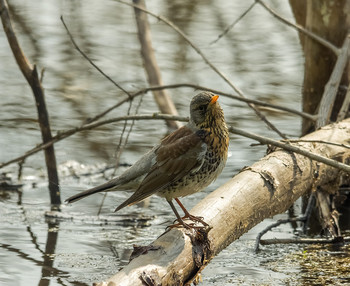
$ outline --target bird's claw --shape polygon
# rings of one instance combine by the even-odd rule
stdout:
[[[184,216],[180,219],[183,220],[187,219],[193,221],[191,222],[196,222],[200,223],[204,226],[206,227],[210,225],[205,222],[203,217],[191,215],[192,214],[189,214]],[[181,222],[179,222],[179,219],[175,219],[173,223],[174,224],[181,224]],[[193,223],[189,225],[194,225],[194,223]]]
[[[174,220],[173,224],[168,226],[167,225],[167,229],[178,228],[185,227],[183,228],[190,229],[203,229],[211,227],[205,222],[203,217],[198,217],[190,214],[186,214],[186,215],[178,219]],[[191,223],[185,223],[184,220],[187,220],[185,219],[192,221]],[[198,225],[195,224],[199,223],[203,225],[202,226]]]

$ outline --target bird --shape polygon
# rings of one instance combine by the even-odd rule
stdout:
[[[229,141],[229,134],[222,109],[218,102],[219,96],[207,91],[203,91],[193,97],[190,104],[190,118],[188,123],[163,138],[159,144],[155,146],[124,172],[119,176],[100,185],[69,197],[66,202],[71,203],[96,193],[122,190],[126,190],[131,185],[138,183],[138,187],[132,195],[114,210],[118,211],[123,208],[140,202],[150,196],[155,194],[166,199],[174,213],[176,217],[174,224],[168,227],[200,228],[209,226],[202,218],[190,214],[180,201],[178,197],[183,197],[200,191],[213,182],[223,170],[227,160]],[[173,203],[173,198],[184,212],[184,217],[180,216]],[[187,219],[193,222],[190,224],[183,221]],[[198,227],[197,222],[203,225]]]

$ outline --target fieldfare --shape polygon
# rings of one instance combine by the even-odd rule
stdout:
[[[181,203],[178,198],[192,194],[201,190],[206,187],[218,177],[226,163],[229,141],[229,135],[222,109],[217,101],[220,96],[207,92],[201,92],[193,98],[190,104],[190,119],[188,123],[164,138],[161,142],[142,157],[121,175],[103,184],[70,197],[65,202],[74,202],[92,194],[107,191],[126,190],[128,185],[135,181],[141,181],[133,195],[115,209],[117,211],[127,206],[135,204],[154,194],[165,198],[170,205],[177,218],[178,223],[169,227],[182,226],[186,228],[196,228],[195,223],[199,222],[204,226],[208,226],[203,219],[190,214]],[[185,216],[181,217],[173,204],[172,199],[176,201],[184,212]],[[194,222],[189,225],[182,220],[188,219]]]

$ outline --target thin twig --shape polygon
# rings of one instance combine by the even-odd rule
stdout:
[[[313,39],[322,45],[334,52],[335,55],[339,55],[340,51],[338,48],[328,41],[320,37],[312,32],[307,30],[301,26],[297,24],[293,23],[281,16],[272,9],[262,1],[260,0],[254,0],[257,2],[276,18],[287,25],[294,28],[300,32]]]
[[[152,115],[137,115],[123,116],[106,120],[88,124],[77,127],[64,131],[59,131],[57,135],[52,137],[52,140],[44,144],[40,144],[34,148],[28,151],[23,155],[16,158],[0,164],[0,169],[6,166],[17,162],[49,147],[56,143],[81,131],[93,129],[103,125],[126,120],[168,120],[189,121],[188,117],[176,116],[173,115],[157,114],[156,113]]]
[[[45,144],[40,145],[30,150],[25,154],[21,156],[4,163],[0,164],[0,168],[4,167],[8,165],[19,161],[50,146],[55,143],[60,141],[78,132],[86,130],[90,130],[98,127],[104,125],[120,121],[129,120],[151,120],[158,119],[169,120],[188,121],[188,117],[174,116],[175,115],[155,114],[149,115],[134,115],[118,117],[85,125],[60,132],[49,142]],[[307,157],[311,159],[325,164],[350,173],[350,166],[328,158],[310,152],[304,149],[269,138],[258,135],[230,126],[228,130],[232,133],[241,135],[245,137],[253,139],[263,144],[269,144],[283,149],[289,151],[297,153]]]
[[[313,121],[317,120],[318,116],[316,115],[312,115],[308,113],[299,111],[294,109],[283,106],[276,105],[261,101],[252,99],[244,98],[230,94],[218,91],[217,93],[224,96],[229,97],[229,98],[245,102],[248,102],[253,104],[265,107],[269,107],[269,108],[288,112],[293,114],[298,115],[304,118],[306,118],[312,121]]]
[[[311,212],[314,206],[315,194],[311,193],[304,215],[302,216],[291,218],[285,219],[281,219],[274,223],[268,226],[260,232],[259,233],[256,238],[254,250],[256,254],[259,250],[259,244],[263,244],[261,237],[273,228],[278,226],[282,224],[300,222],[298,221],[304,222],[304,226],[303,228],[304,232],[305,232],[307,224],[311,214]]]
[[[133,120],[129,129],[123,145],[122,147],[123,139],[127,125],[127,120],[125,120],[124,123],[119,142],[116,148],[115,155],[115,162],[114,171],[112,175],[113,177],[115,174],[115,172],[119,165],[120,158],[123,151],[128,141],[129,136],[133,128],[133,127],[135,120]],[[105,192],[97,213],[97,216],[99,216],[102,210],[103,205],[108,194],[108,192]],[[132,105],[132,100],[130,100],[129,103],[129,107],[126,115],[130,115],[130,113]],[[142,96],[136,109],[136,115],[137,113],[139,108],[142,100]]]
[[[269,144],[283,149],[289,151],[294,152],[307,157],[311,159],[325,164],[344,171],[346,172],[350,172],[350,166],[332,159],[312,153],[304,149],[302,149],[290,144],[286,144],[280,141],[247,132],[243,130],[230,126],[229,131],[235,134],[238,134],[258,141],[263,144]]]
[[[276,109],[285,111],[289,113],[295,114],[307,119],[314,121],[317,119],[317,115],[313,115],[293,109],[264,102],[262,101],[244,98],[217,90],[194,84],[186,83],[177,83],[179,84],[174,84],[159,86],[148,87],[144,88],[132,93],[130,97],[124,98],[115,104],[104,111],[91,118],[87,119],[84,123],[85,124],[91,123],[103,117],[116,108],[129,101],[129,100],[153,90],[170,89],[180,88],[185,87],[192,88],[198,90],[204,90],[219,94],[236,100],[246,102],[250,102],[256,105],[264,106]]]
[[[328,141],[320,140],[311,140],[293,139],[289,139],[285,140],[281,140],[282,142],[299,143],[299,142],[306,143],[314,143],[330,145],[350,149],[350,145],[345,144],[341,144]]]
[[[128,140],[130,134],[132,130],[133,124],[135,121],[136,120],[132,120],[132,123],[130,127],[126,138],[124,143],[123,147],[122,147],[124,135],[126,130],[127,124],[128,121],[126,120],[125,119],[122,131],[120,137],[119,142],[116,148],[115,155],[115,169],[118,167],[119,163],[120,157]],[[131,115],[130,114],[131,109],[132,105],[132,101],[130,101],[129,107],[127,112],[127,116]],[[136,113],[137,115],[137,110]]]
[[[162,16],[156,14],[152,12],[137,5],[132,4],[121,0],[115,0],[121,3],[138,9],[148,14],[165,23],[180,35],[202,58],[209,67],[214,71],[231,87],[242,97],[245,97],[242,91],[229,80],[227,76],[222,73],[215,65],[211,63],[201,50],[197,47],[181,29],[169,20]],[[286,139],[286,136],[282,133],[258,110],[254,104],[248,103],[248,106],[253,109],[260,119],[264,121],[268,126],[270,128],[276,132],[282,138]]]
[[[218,39],[213,40],[210,44],[213,44],[217,42],[233,28],[241,19],[247,15],[250,10],[255,6],[257,2],[255,0],[238,18],[234,20],[234,22],[229,25],[217,38]]]
[[[268,226],[260,232],[259,233],[256,238],[254,250],[256,254],[259,250],[259,245],[261,241],[261,237],[273,228],[274,228],[282,224],[284,224],[292,222],[304,221],[305,219],[304,217],[298,218],[298,217],[296,218],[280,219],[274,223]]]
[[[116,82],[101,69],[82,51],[75,41],[66,24],[63,18],[63,16],[60,17],[60,18],[69,36],[72,43],[76,49],[90,64],[106,78],[111,82],[118,88],[130,97],[131,97],[130,93],[126,90],[119,84]]]
[[[115,156],[115,164],[114,171],[112,174],[113,178],[114,177],[116,169],[117,169],[119,165],[120,157],[128,141],[130,135],[132,131],[135,121],[136,120],[132,120],[131,124],[126,137],[123,145],[123,139],[127,124],[128,121],[126,119],[123,128],[118,145],[115,151],[114,158]],[[142,96],[141,99],[135,111],[135,114],[138,114],[138,111],[142,101]],[[130,110],[129,108],[127,116],[128,115],[130,115]]]
[[[273,109],[285,111],[292,114],[295,114],[312,121],[317,121],[317,115],[313,115],[290,108],[282,106],[276,105],[261,101],[252,99],[245,98],[235,95],[218,90],[199,85],[187,83],[179,83],[177,84],[172,84],[159,86],[155,86],[144,88],[132,93],[131,96],[132,99],[149,91],[165,89],[173,89],[186,87],[195,89],[196,90],[203,90],[212,92],[221,95],[228,97],[232,99],[261,106],[273,108]],[[125,98],[118,103],[92,118],[88,119],[86,123],[90,123],[99,119],[107,114],[114,109],[118,107],[129,100],[129,98]]]

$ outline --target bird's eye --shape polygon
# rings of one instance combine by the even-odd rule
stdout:
[[[201,105],[200,107],[199,105],[199,110],[201,111],[205,111],[206,110],[206,106],[205,105]]]

